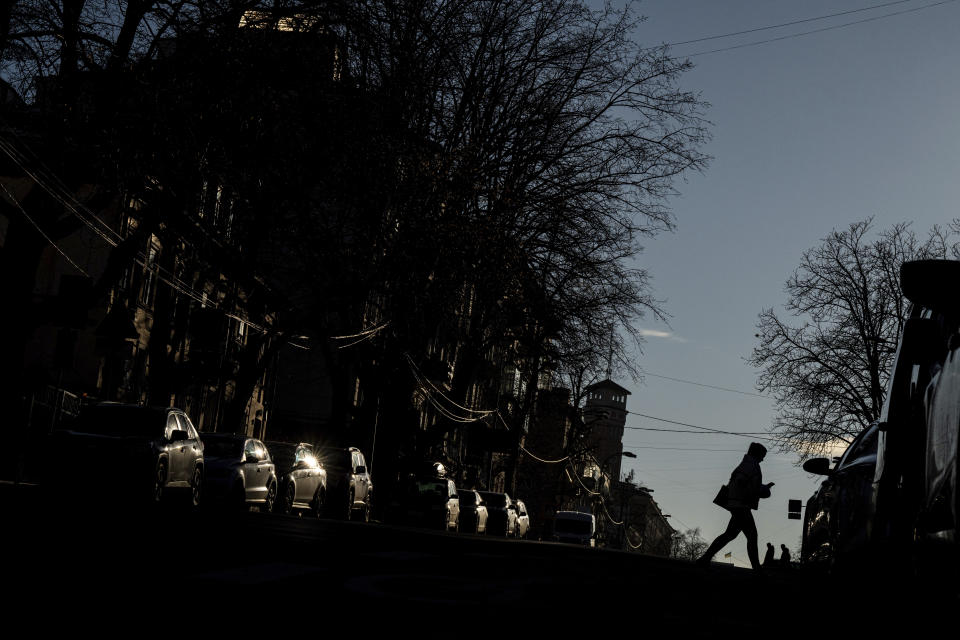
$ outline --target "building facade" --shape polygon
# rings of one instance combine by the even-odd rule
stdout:
[[[609,486],[620,479],[621,461],[623,450],[622,442],[627,414],[627,397],[631,393],[608,378],[586,388],[586,399],[583,411],[583,421],[588,430],[587,442],[595,467],[588,466],[584,475],[592,475],[599,482],[601,477],[606,479],[605,485]]]

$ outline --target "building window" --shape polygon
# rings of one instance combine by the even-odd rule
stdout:
[[[247,324],[243,321],[239,319],[236,335],[236,342],[240,345],[246,345]]]

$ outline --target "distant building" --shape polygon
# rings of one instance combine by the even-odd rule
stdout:
[[[586,400],[583,412],[583,420],[589,431],[587,438],[597,465],[598,479],[601,474],[616,483],[620,478],[622,443],[627,412],[626,403],[629,391],[608,378],[586,388]]]
[[[608,535],[606,539],[607,546],[635,552],[666,557],[670,555],[671,545],[675,531],[667,521],[668,516],[663,514],[659,506],[652,496],[652,490],[629,482],[617,482],[613,488],[610,498],[610,509],[617,514],[617,519],[625,523],[623,527],[616,527],[614,535]]]

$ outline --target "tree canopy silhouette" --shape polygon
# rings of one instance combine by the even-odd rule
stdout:
[[[907,303],[900,290],[899,269],[904,261],[958,255],[956,222],[946,229],[935,228],[924,238],[918,238],[907,223],[896,224],[872,237],[873,219],[866,219],[829,233],[820,244],[804,252],[799,266],[786,282],[786,316],[769,307],[760,313],[757,328],[758,344],[747,361],[759,369],[758,390],[772,394],[778,412],[771,432],[780,438],[782,447],[808,455],[825,452],[839,442],[849,443],[866,426],[879,417],[886,391],[886,382],[902,327],[907,317]]]

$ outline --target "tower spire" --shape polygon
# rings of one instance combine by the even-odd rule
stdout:
[[[612,369],[613,347],[613,329],[611,326],[611,336],[609,345],[608,358],[607,368],[606,372],[607,376],[607,379],[612,379]]]

